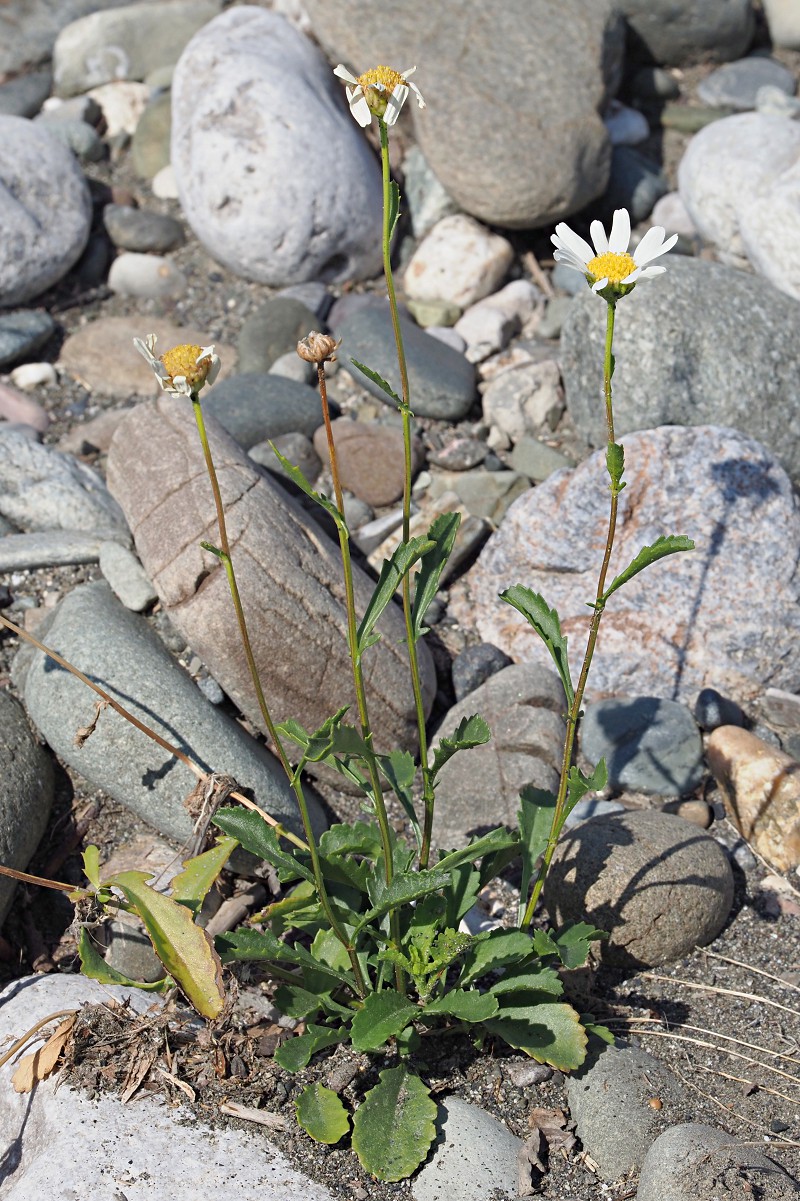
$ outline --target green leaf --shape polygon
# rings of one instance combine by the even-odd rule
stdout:
[[[278,870],[281,880],[285,882],[300,877],[312,883],[314,879],[312,871],[297,857],[281,850],[275,831],[256,812],[239,807],[220,808],[212,820],[215,825],[225,833],[238,840],[245,849],[268,862]]]
[[[596,1037],[608,1045],[615,1045],[616,1040],[614,1034],[606,1026],[596,1023],[592,1014],[582,1014],[580,1020],[588,1035]]]
[[[476,903],[481,887],[480,873],[473,869],[472,865],[467,862],[451,870],[451,883],[445,891],[446,908],[445,917],[446,927],[457,928],[462,918]]]
[[[485,1026],[492,1033],[497,1035],[514,1048],[522,1051],[539,1062],[546,1063],[561,1071],[573,1071],[582,1065],[586,1054],[587,1036],[576,1011],[567,1003],[545,1001],[537,1004],[503,1009],[500,1016],[486,1021]]]
[[[567,928],[559,934],[555,941],[558,955],[565,968],[572,969],[582,966],[588,958],[591,943],[599,939],[604,939],[609,937],[608,933],[598,929],[588,923],[580,922]]]
[[[129,871],[115,874],[106,883],[120,889],[143,922],[159,959],[200,1015],[213,1019],[220,1014],[225,1001],[220,960],[208,933],[194,923],[190,911],[184,906],[150,888],[146,882],[149,878],[148,873]]]
[[[321,835],[319,842],[320,853],[328,857],[344,854],[358,854],[373,859],[382,853],[382,843],[379,830],[374,824],[361,821],[353,823],[338,823],[331,826]]]
[[[649,565],[669,555],[694,549],[695,545],[694,541],[685,535],[670,535],[660,537],[652,544],[642,548],[625,570],[615,577],[603,594],[600,604],[604,604],[613,593]]]
[[[394,750],[387,754],[376,756],[379,767],[405,811],[417,839],[418,849],[421,845],[421,831],[413,801],[413,785],[416,773],[416,767],[413,757],[408,751]]]
[[[290,1038],[276,1049],[273,1058],[284,1070],[294,1073],[307,1066],[315,1053],[328,1047],[346,1041],[348,1037],[348,1030],[342,1027],[335,1029],[307,1023],[305,1033]]]
[[[346,763],[333,752],[337,750],[350,756],[363,754],[364,744],[355,728],[344,724],[333,726],[347,710],[346,706],[331,718],[312,736],[296,719],[289,719],[275,726],[279,735],[287,737],[304,751],[303,761],[324,762],[333,768],[363,791],[367,791],[365,778],[352,764],[349,759]]]
[[[564,986],[555,968],[535,963],[514,968],[504,972],[500,979],[491,984],[488,991],[495,996],[504,996],[511,993],[529,992],[546,993],[556,996],[562,996]]]
[[[320,1143],[329,1144],[337,1143],[349,1131],[349,1119],[347,1111],[342,1102],[335,1092],[319,1083],[306,1085],[295,1102],[296,1115],[299,1124],[311,1138]]]
[[[454,732],[450,737],[442,737],[434,751],[430,774],[431,782],[435,779],[446,762],[458,751],[464,749],[471,749],[489,742],[491,738],[491,733],[487,724],[483,718],[478,715],[474,715],[463,718]]]
[[[562,814],[562,822],[556,834],[560,834],[563,823],[574,808],[587,793],[602,790],[607,785],[607,772],[605,761],[601,759],[590,776],[586,776],[577,766],[573,765],[569,770],[567,786],[567,799]]]
[[[389,241],[393,236],[394,232],[400,213],[400,200],[401,196],[399,188],[395,180],[391,180],[389,186],[389,217],[388,221],[389,235]]]
[[[82,856],[83,860],[84,873],[91,886],[95,889],[100,889],[100,865],[99,850],[97,846],[93,845],[88,845],[85,849]]]
[[[625,485],[620,485],[624,471],[624,449],[622,445],[617,443],[611,443],[607,446],[606,457],[606,465],[611,481],[612,491],[617,495]]]
[[[517,963],[531,957],[534,948],[530,937],[522,931],[497,929],[485,935],[478,935],[466,956],[458,986],[465,987],[489,972],[513,963]]]
[[[324,975],[332,987],[343,985],[353,989],[353,979],[351,974],[316,958],[300,944],[289,946],[270,932],[243,927],[238,930],[216,936],[215,944],[223,962],[240,961],[287,963]]]
[[[274,1002],[278,1009],[286,1016],[300,1020],[315,1016],[322,1007],[322,1002],[319,996],[298,985],[282,982],[274,992]]]
[[[350,360],[356,368],[399,406],[403,406],[401,399],[385,379],[376,372],[352,357]]]
[[[567,651],[567,638],[562,634],[559,617],[555,609],[550,609],[542,596],[521,585],[514,585],[500,594],[500,598],[510,604],[520,612],[544,642],[554,662],[564,689],[568,707],[572,705],[574,692],[570,674]]]
[[[472,1023],[480,1023],[496,1015],[500,1009],[496,998],[488,993],[483,994],[475,990],[453,989],[442,996],[426,1003],[422,1014],[423,1018],[432,1015],[448,1015],[460,1020]]]
[[[78,951],[81,962],[81,970],[84,975],[105,984],[117,984],[135,987],[146,991],[165,992],[174,986],[174,982],[169,975],[155,982],[142,982],[131,979],[119,972],[106,962],[96,949],[86,928],[81,926],[78,942]]]
[[[393,598],[404,577],[425,551],[429,550],[436,545],[424,536],[420,536],[399,544],[389,558],[383,562],[377,584],[358,628],[357,637],[359,656],[379,639],[379,635],[371,635],[374,627],[382,614]]]
[[[278,459],[284,471],[300,490],[321,507],[330,514],[340,532],[349,538],[349,531],[343,515],[339,511],[336,505],[325,495],[316,491],[299,468],[293,464],[275,447],[274,443],[270,441],[271,448]]]
[[[419,1012],[418,1006],[392,989],[387,989],[381,992],[370,993],[365,999],[362,1007],[356,1014],[352,1022],[351,1033],[353,1047],[359,1051],[368,1051],[377,1050],[390,1038],[399,1034]]]
[[[433,545],[422,557],[416,579],[412,612],[413,637],[416,642],[426,631],[424,624],[425,614],[436,594],[442,574],[451,554],[461,519],[460,513],[444,513],[435,518],[428,531],[427,537]]]
[[[437,869],[450,871],[466,862],[473,862],[485,855],[518,845],[518,836],[513,832],[507,830],[503,827],[498,827],[486,834],[473,837],[465,848],[449,853],[443,856],[436,865]]]
[[[530,786],[525,786],[520,793],[520,808],[518,818],[521,846],[522,868],[518,917],[518,922],[522,922],[527,904],[530,884],[538,861],[545,851],[550,836],[557,799],[551,792]]]
[[[382,1181],[396,1181],[409,1177],[426,1156],[435,1136],[435,1120],[438,1108],[421,1080],[404,1065],[380,1072],[380,1083],[372,1089],[354,1115],[352,1145],[364,1170]]]
[[[239,844],[237,839],[224,834],[216,840],[215,846],[207,851],[184,862],[182,872],[173,879],[171,895],[172,899],[186,906],[195,916],[199,911],[205,898],[230,856]]]
[[[311,949],[311,955],[316,962],[346,975],[350,969],[350,962],[348,954],[344,946],[331,928],[319,929],[312,942]]]
[[[396,874],[390,885],[379,886],[375,904],[358,922],[354,929],[354,935],[358,934],[367,924],[382,917],[400,905],[414,901],[446,887],[450,881],[449,873],[434,869],[430,869],[403,876]]]

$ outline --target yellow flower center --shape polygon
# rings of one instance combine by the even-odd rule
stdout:
[[[390,94],[396,86],[401,85],[405,86],[406,82],[402,75],[394,69],[384,65],[380,65],[358,76],[358,83],[365,91],[369,88],[376,87],[384,89]]]
[[[185,377],[190,387],[194,391],[197,386],[204,383],[211,365],[211,356],[204,357],[200,363],[196,362],[202,353],[202,348],[197,345],[185,345],[175,347],[161,355],[161,361],[168,372],[172,381],[176,376]]]
[[[632,256],[627,253],[606,252],[593,258],[587,265],[587,271],[597,279],[608,278],[610,283],[620,283],[630,275],[636,268],[636,264]]]

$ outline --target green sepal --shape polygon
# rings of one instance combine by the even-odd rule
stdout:
[[[128,986],[157,993],[164,993],[174,986],[174,980],[168,975],[155,982],[142,982],[131,979],[118,971],[106,962],[94,946],[86,928],[81,926],[78,942],[78,953],[80,958],[82,974],[101,983]]]
[[[359,1051],[373,1051],[384,1045],[389,1038],[396,1036],[419,1014],[418,1006],[391,988],[371,993],[365,998],[362,1008],[356,1013],[351,1026],[351,1039],[353,1047]]]
[[[470,749],[488,743],[491,738],[491,732],[485,720],[478,715],[474,715],[463,718],[451,736],[440,738],[439,742],[434,751],[430,772],[430,779],[433,784],[442,768],[457,751],[464,749]]]
[[[685,535],[669,535],[660,537],[652,544],[642,548],[625,570],[613,579],[601,598],[600,603],[604,604],[613,593],[649,565],[671,554],[692,550],[696,547],[694,541]]]
[[[401,399],[385,379],[376,372],[362,363],[352,357],[350,360],[357,369],[359,371],[376,385],[399,406],[403,406]]]
[[[427,630],[424,624],[425,614],[436,594],[443,571],[450,557],[461,520],[460,513],[442,513],[434,519],[426,536],[433,546],[422,555],[415,582],[414,597],[412,608],[412,624],[414,641],[418,641]]]
[[[500,594],[500,599],[504,600],[520,612],[543,641],[554,662],[565,692],[567,706],[571,708],[574,698],[574,691],[570,674],[567,650],[567,638],[562,634],[558,612],[554,609],[550,609],[543,597],[530,589],[520,585],[513,585]]]
[[[409,1177],[426,1156],[435,1136],[436,1105],[422,1081],[404,1065],[380,1072],[380,1083],[370,1091],[354,1115],[352,1145],[364,1170],[382,1181],[397,1181]]]
[[[436,545],[423,535],[399,544],[389,559],[383,561],[377,583],[357,631],[358,655],[362,655],[367,648],[377,642],[380,636],[371,632],[384,611],[393,599],[404,577],[425,552]]]
[[[295,1109],[298,1123],[312,1139],[321,1143],[331,1145],[340,1141],[349,1130],[350,1124],[348,1113],[338,1095],[332,1090],[316,1082],[306,1086],[299,1095],[295,1103]]]

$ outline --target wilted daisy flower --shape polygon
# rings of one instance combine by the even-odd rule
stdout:
[[[624,208],[614,212],[611,234],[607,237],[601,222],[596,220],[591,223],[590,230],[594,248],[564,223],[560,223],[551,239],[556,248],[554,258],[585,275],[593,291],[610,300],[626,295],[638,280],[655,276],[664,272],[666,268],[660,265],[648,265],[668,252],[677,240],[677,233],[665,241],[665,229],[656,225],[649,229],[631,255],[628,250],[631,230],[629,213]]]
[[[415,71],[415,66],[401,73],[387,66],[378,66],[355,78],[343,65],[339,63],[333,73],[349,85],[346,90],[351,113],[362,127],[370,125],[373,115],[383,119],[388,126],[394,124],[408,94],[409,88],[414,91],[418,105],[422,110],[427,106],[416,84],[408,82],[408,76]]]
[[[151,334],[143,341],[137,337],[133,339],[135,347],[149,363],[162,389],[173,395],[196,396],[206,384],[212,385],[220,369],[220,361],[213,346],[206,347],[184,344],[167,351],[159,359],[154,356],[156,336]]]

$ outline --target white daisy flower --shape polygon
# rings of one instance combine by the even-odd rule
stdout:
[[[427,106],[416,84],[408,82],[408,77],[416,70],[415,66],[401,73],[387,66],[377,66],[358,77],[354,76],[340,63],[334,70],[334,74],[345,81],[348,101],[351,113],[362,128],[370,125],[373,115],[383,119],[388,126],[394,124],[411,88],[415,94],[418,105],[422,110]]]
[[[611,299],[627,294],[638,280],[653,277],[667,271],[663,265],[649,265],[667,253],[675,244],[678,235],[674,234],[665,241],[665,229],[656,225],[649,229],[631,255],[628,250],[631,232],[630,218],[626,209],[619,209],[614,212],[611,233],[607,237],[601,222],[596,220],[591,223],[590,230],[593,247],[564,223],[557,225],[551,240],[556,247],[554,258],[585,275],[594,292]]]
[[[196,397],[206,384],[212,385],[220,370],[220,362],[213,345],[206,347],[184,344],[167,351],[159,358],[155,357],[156,336],[151,334],[144,340],[133,338],[134,346],[150,365],[162,390],[174,395]]]

